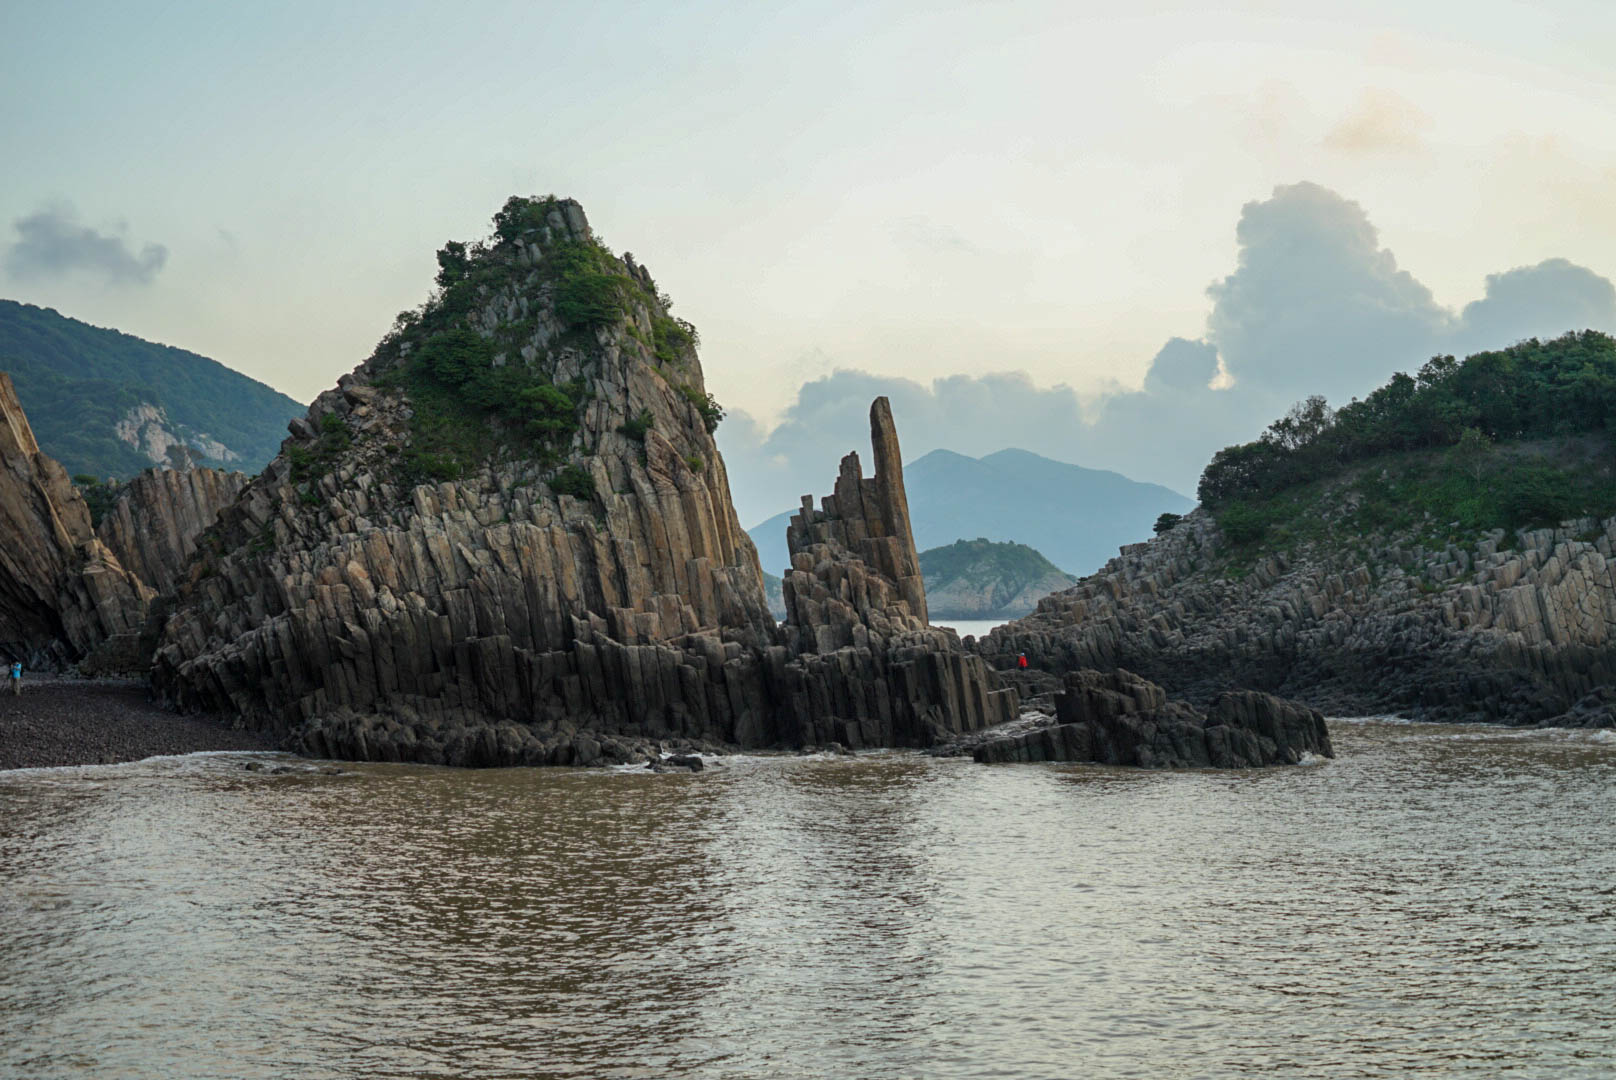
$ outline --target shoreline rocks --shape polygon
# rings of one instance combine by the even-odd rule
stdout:
[[[1044,599],[1032,615],[996,629],[974,644],[978,652],[1002,669],[1024,650],[1034,666],[1058,674],[1083,668],[1132,670],[1197,705],[1207,705],[1224,689],[1249,688],[1291,697],[1338,715],[1398,713],[1421,720],[1537,724],[1552,721],[1597,688],[1616,684],[1616,587],[1612,559],[1616,520],[1573,522],[1559,529],[1521,532],[1510,549],[1497,531],[1470,545],[1428,549],[1375,536],[1359,545],[1267,555],[1240,573],[1230,568],[1227,550],[1212,518],[1198,509],[1162,537],[1124,548],[1118,557],[1071,589]]]
[[[108,764],[203,751],[268,751],[280,749],[274,736],[233,727],[222,717],[206,715],[179,716],[151,701],[145,682],[126,679],[82,679],[66,677],[25,676],[23,694],[0,693],[0,769],[55,767]]]
[[[969,753],[978,763],[1039,762],[1078,762],[1148,768],[1246,768],[1299,763],[1307,754],[1334,757],[1323,715],[1306,706],[1256,691],[1231,691],[1220,694],[1203,713],[1183,701],[1169,701],[1163,688],[1122,669],[1105,672],[1086,669],[1067,674],[1063,689],[1054,695],[1054,715],[1031,714],[1016,724],[945,749],[941,753]]]

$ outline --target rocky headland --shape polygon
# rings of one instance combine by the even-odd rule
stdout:
[[[154,591],[126,568],[93,530],[89,509],[60,464],[41,451],[8,374],[0,373],[0,527],[7,541],[0,548],[0,652],[32,669],[57,667],[89,658],[113,639],[130,640],[142,630]]]
[[[163,623],[153,671],[154,688],[179,709],[223,712],[313,755],[474,765],[595,763],[641,758],[653,744],[912,746],[1014,717],[1015,696],[949,632],[929,627],[890,413],[882,399],[871,409],[876,475],[864,479],[856,454],[844,460],[835,493],[793,525],[784,627],[769,616],[756,552],[737,522],[712,431],[723,411],[705,390],[693,328],[674,319],[646,269],[596,243],[582,209],[569,199],[511,200],[498,216],[487,244],[449,245],[439,254],[441,292],[418,312],[407,313],[369,359],[317,400],[273,461],[204,534]]]

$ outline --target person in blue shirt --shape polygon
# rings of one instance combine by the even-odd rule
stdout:
[[[20,661],[15,661],[10,664],[9,672],[11,688],[13,695],[20,695],[21,690],[22,672],[23,668]]]

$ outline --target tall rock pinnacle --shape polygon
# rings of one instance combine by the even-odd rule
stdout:
[[[880,396],[872,404],[870,418],[877,490],[882,522],[888,534],[899,541],[895,570],[895,575],[906,598],[922,621],[929,622],[927,602],[911,525],[903,476],[902,460],[888,397]]]

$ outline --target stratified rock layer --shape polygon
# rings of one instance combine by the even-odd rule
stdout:
[[[1152,768],[1197,767],[1240,768],[1299,763],[1307,755],[1334,756],[1322,714],[1306,706],[1250,690],[1221,693],[1204,713],[1182,702],[1169,702],[1162,688],[1121,669],[1108,672],[1082,670],[1067,675],[1064,690],[1054,696],[1056,715],[1052,724],[977,743],[972,752],[977,762],[1080,762]]]
[[[79,660],[115,637],[132,640],[141,629],[153,592],[127,571],[92,531],[88,508],[61,466],[40,450],[8,375],[0,372],[0,527],[6,542],[0,545],[0,651],[33,667],[53,667]]]
[[[124,486],[115,504],[104,514],[96,529],[96,535],[127,569],[160,594],[171,592],[180,580],[200,534],[217,521],[220,511],[233,502],[250,479],[243,473],[202,468],[184,470],[154,469],[142,472]]]
[[[1400,711],[1426,719],[1536,723],[1553,720],[1597,687],[1616,683],[1616,590],[1611,561],[1616,519],[1520,533],[1509,550],[1499,530],[1472,546],[1429,550],[1372,539],[1369,543],[1260,559],[1243,574],[1228,571],[1228,554],[1210,517],[1198,511],[1158,539],[1124,548],[1120,556],[1073,588],[1043,599],[1034,614],[996,630],[976,646],[998,666],[1008,666],[1024,650],[1035,665],[1054,672],[1125,667],[1202,704],[1231,687],[1250,687],[1294,697],[1341,716]]]
[[[949,635],[929,630],[889,415],[876,457],[891,460],[862,509],[884,540],[879,588],[902,600],[890,616],[873,606],[850,614],[828,602],[800,614],[784,637],[767,611],[756,553],[735,517],[724,468],[700,407],[706,391],[693,346],[666,347],[667,312],[643,266],[591,249],[624,307],[616,319],[569,326],[544,275],[563,245],[593,244],[581,207],[565,199],[545,204],[543,225],[476,251],[477,299],[454,325],[503,344],[497,363],[529,365],[558,385],[578,386],[578,424],[561,457],[592,480],[592,495],[557,491],[555,464],[508,452],[453,482],[413,484],[398,466],[414,449],[410,390],[385,376],[398,361],[383,349],[316,401],[272,464],[245,488],[204,541],[165,626],[153,673],[155,688],[178,707],[224,711],[286,735],[290,745],[321,756],[476,765],[585,764],[631,759],[660,740],[750,746],[838,741],[858,745],[910,743],[1005,712],[1003,696],[988,701],[993,675]],[[835,586],[839,553],[826,550],[820,572]],[[876,581],[862,563],[841,575]]]

